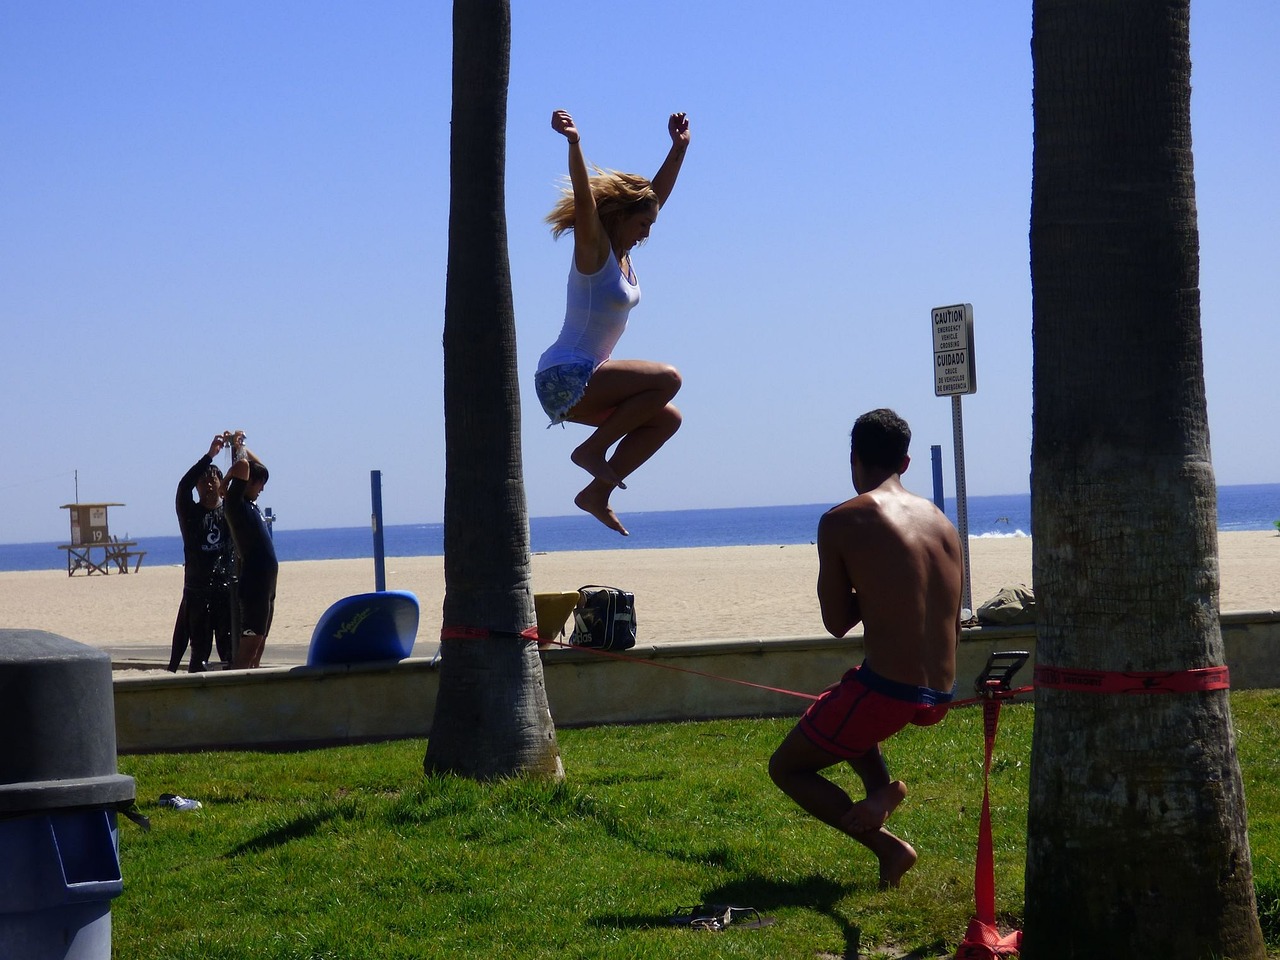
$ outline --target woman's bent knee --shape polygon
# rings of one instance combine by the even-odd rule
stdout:
[[[673,366],[668,365],[664,367],[663,374],[667,382],[670,389],[670,395],[673,396],[677,393],[682,385],[682,377],[678,369]]]
[[[655,363],[652,370],[646,376],[649,389],[660,391],[665,395],[668,400],[674,397],[682,385],[682,377],[678,369],[672,365]]]

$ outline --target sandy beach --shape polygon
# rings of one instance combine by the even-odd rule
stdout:
[[[651,550],[588,551],[533,555],[532,585],[535,592],[573,590],[585,584],[608,584],[633,591],[641,642],[729,638],[764,638],[824,635],[814,595],[817,567],[815,546],[789,545]],[[44,629],[108,651],[115,660],[167,661],[174,619],[181,594],[181,566],[147,567],[136,574],[69,578],[64,571],[0,572],[0,628]],[[304,663],[313,627],[326,608],[338,598],[374,590],[374,562],[367,559],[287,562],[281,566],[275,619],[263,663]],[[1220,533],[1221,607],[1223,611],[1280,610],[1280,534],[1259,531]],[[1032,583],[1032,547],[1030,538],[977,538],[970,543],[971,593],[976,606],[1007,584]],[[431,655],[440,629],[444,582],[442,557],[387,558],[387,588],[412,591],[422,604],[416,655]]]

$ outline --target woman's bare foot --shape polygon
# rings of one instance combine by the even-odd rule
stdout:
[[[575,497],[575,505],[596,518],[605,525],[625,536],[630,535],[609,505],[608,499],[611,488],[605,481],[596,480],[592,482]]]
[[[841,820],[841,826],[844,831],[851,834],[866,833],[880,829],[907,794],[906,786],[902,781],[896,780],[872,792],[864,799],[855,803]]]
[[[592,477],[610,487],[616,487],[626,490],[625,484],[601,454],[589,449],[586,442],[575,449],[571,454],[571,462],[588,472]]]
[[[881,889],[896,888],[905,874],[913,867],[919,856],[911,845],[886,832],[882,835],[892,840],[893,844],[886,844],[886,850],[876,853],[880,865],[879,884]]]

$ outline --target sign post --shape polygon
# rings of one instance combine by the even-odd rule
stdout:
[[[963,559],[962,607],[966,617],[972,616],[973,605],[971,593],[970,560],[968,537],[967,503],[961,395],[976,393],[976,374],[973,345],[973,307],[968,303],[933,308],[931,312],[935,386],[935,396],[950,396],[952,400],[953,437],[956,484],[957,527],[961,542]]]

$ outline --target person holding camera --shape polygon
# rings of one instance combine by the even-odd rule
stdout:
[[[238,592],[240,615],[240,635],[236,637],[232,668],[239,669],[259,667],[273,616],[278,566],[270,529],[256,502],[269,477],[268,468],[245,445],[244,431],[226,432],[224,438],[232,447],[233,463],[227,474],[225,509],[238,563]]]
[[[232,543],[224,512],[222,471],[213,461],[224,447],[224,436],[220,434],[213,438],[208,451],[179,480],[175,504],[184,550],[184,582],[182,599],[172,641],[169,671],[177,673],[189,644],[192,652],[188,672],[205,672],[216,639],[218,654],[224,667],[229,665],[232,655],[230,589]]]

